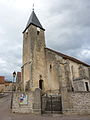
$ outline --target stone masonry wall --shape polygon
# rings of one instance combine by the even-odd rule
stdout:
[[[17,113],[33,113],[33,105],[34,97],[33,92],[25,93],[27,96],[27,104],[22,104],[21,106],[20,101],[20,95],[23,93],[20,92],[18,93],[14,93],[13,99],[13,103],[12,112]]]
[[[36,88],[34,92],[30,91],[26,92],[18,92],[20,93],[15,92],[13,95],[13,101],[12,112],[17,113],[28,113],[41,114],[41,90],[38,88]],[[23,101],[22,103],[22,97],[24,100]],[[26,98],[25,100],[24,98]],[[23,94],[23,97],[22,96]]]
[[[65,114],[90,114],[90,92],[79,92],[71,93],[71,92],[67,95],[69,95],[69,98],[71,107],[70,108],[65,110],[65,108],[63,112]]]
[[[73,82],[74,90],[75,91],[85,91],[84,81],[82,80],[77,80]]]
[[[62,113],[65,114],[71,115],[72,114],[80,114],[78,115],[83,114],[83,115],[86,114],[84,115],[88,114],[86,115],[90,114],[90,92],[69,92],[65,94],[65,92],[63,92],[62,97]],[[26,94],[27,96],[27,104],[20,104],[20,95],[22,94],[21,92],[19,93],[14,93],[14,97],[13,102],[12,112],[17,113],[22,113],[41,114],[41,92],[39,88],[37,88],[37,90],[36,88],[34,92],[23,93]]]

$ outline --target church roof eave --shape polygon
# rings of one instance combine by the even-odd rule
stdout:
[[[38,26],[32,23],[31,22],[29,26],[27,26],[23,32],[21,33],[23,33],[28,29],[30,25],[34,25],[34,26],[38,27],[43,30],[45,31],[45,29],[40,27],[41,26]]]
[[[90,65],[75,58],[71,56],[66,55],[62,53],[56,51],[49,48],[44,48],[46,49],[57,54],[58,55],[64,58],[64,59],[68,59],[75,62],[79,64],[82,64],[88,67],[90,67]]]

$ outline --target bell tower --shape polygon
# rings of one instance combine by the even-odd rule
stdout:
[[[22,75],[23,89],[26,90],[37,88],[38,88],[39,84],[39,82],[40,78],[39,80],[40,75],[43,76],[42,74],[44,74],[44,70],[42,71],[40,67],[44,67],[45,63],[44,60],[45,62],[45,53],[44,48],[46,47],[45,42],[44,32],[45,30],[42,26],[37,17],[34,11],[34,9],[33,9],[29,19],[27,23],[26,27],[23,32],[23,59],[22,63],[23,61],[22,70]]]

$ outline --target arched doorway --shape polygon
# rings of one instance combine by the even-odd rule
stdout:
[[[39,80],[39,87],[42,91],[43,87],[43,80]]]

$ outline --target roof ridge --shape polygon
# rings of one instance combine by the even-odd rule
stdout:
[[[86,63],[81,61],[76,58],[73,57],[60,52],[58,52],[54,50],[49,48],[44,48],[49,50],[53,52],[54,52],[59,55],[66,59],[69,59],[80,64],[82,64],[88,67],[90,67],[90,65]]]

